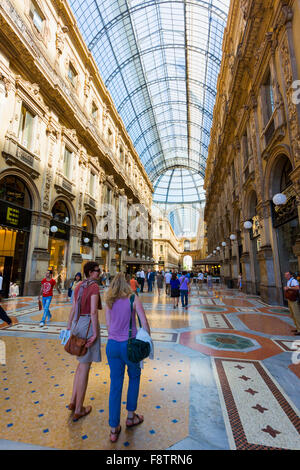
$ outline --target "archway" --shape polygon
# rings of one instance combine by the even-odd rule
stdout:
[[[287,198],[286,204],[280,206],[276,206],[271,201],[273,226],[276,232],[280,269],[282,285],[285,285],[284,273],[288,271],[296,272],[299,270],[298,259],[294,252],[296,241],[300,234],[300,230],[296,200],[296,194],[293,189],[293,185],[289,174],[294,170],[290,160],[285,154],[281,154],[276,159],[272,168],[271,173],[270,187],[269,189],[271,198],[276,194],[280,193],[284,194]]]
[[[18,294],[23,295],[28,247],[31,228],[31,224],[33,200],[32,195],[25,181],[17,175],[5,175],[0,182],[0,271],[3,275],[3,296],[8,297],[12,284],[16,285],[12,289]]]
[[[189,255],[185,255],[183,259],[183,270],[186,271],[191,271],[193,266],[193,261],[191,256]]]
[[[53,272],[54,277],[56,278],[58,287],[61,288],[65,287],[65,282],[67,278],[67,265],[69,245],[70,235],[70,212],[67,205],[64,200],[58,199],[54,204],[51,211],[52,219],[50,223],[49,239],[48,250],[50,254],[49,267]]]

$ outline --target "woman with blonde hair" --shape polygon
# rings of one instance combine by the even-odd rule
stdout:
[[[150,328],[141,301],[134,294],[127,282],[123,273],[118,273],[113,280],[106,295],[106,307],[105,311],[108,334],[108,340],[106,350],[110,371],[111,384],[110,384],[109,407],[109,424],[111,428],[110,437],[111,442],[116,442],[121,431],[120,420],[121,400],[125,368],[126,364],[129,378],[129,382],[127,394],[127,408],[128,414],[126,422],[126,427],[136,426],[144,421],[144,417],[135,413],[137,406],[141,371],[140,364],[129,361],[127,353],[127,347],[129,334],[130,318],[132,318],[132,338],[135,338],[137,331],[135,317],[136,312],[140,319],[143,328],[150,334]]]

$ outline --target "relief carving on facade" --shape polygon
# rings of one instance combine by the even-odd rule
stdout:
[[[289,126],[291,134],[291,145],[292,149],[296,162],[300,162],[300,132],[297,109],[293,101],[293,90],[292,86],[293,82],[293,77],[291,61],[288,39],[287,35],[285,33],[283,41],[280,48],[282,65],[286,86],[286,96],[288,108],[288,118]]]

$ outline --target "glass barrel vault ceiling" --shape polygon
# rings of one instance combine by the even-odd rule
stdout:
[[[91,0],[69,0],[82,34],[96,61],[103,79],[155,189],[154,202],[198,202],[201,196],[215,100],[217,80],[221,61],[223,36],[230,0]]]

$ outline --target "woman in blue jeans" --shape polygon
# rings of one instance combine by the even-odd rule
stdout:
[[[183,308],[187,308],[188,304],[188,293],[189,283],[189,279],[186,274],[188,273],[184,272],[183,271],[183,275],[180,279],[180,291],[182,306]]]
[[[127,408],[128,414],[126,422],[126,427],[131,427],[139,424],[144,421],[144,417],[135,413],[137,406],[141,373],[140,364],[129,361],[127,353],[127,346],[129,333],[130,318],[132,314],[132,338],[136,336],[137,331],[136,327],[135,314],[138,314],[143,327],[150,335],[150,328],[141,302],[137,296],[134,297],[133,308],[133,312],[131,312],[131,307],[130,298],[133,292],[127,282],[123,273],[118,273],[114,278],[110,286],[106,296],[106,308],[105,312],[108,334],[108,340],[106,350],[110,372],[111,379],[109,401],[109,424],[111,428],[110,437],[111,442],[116,442],[121,431],[120,420],[121,404],[121,400],[125,369],[126,364],[129,378],[129,382],[127,394]]]

